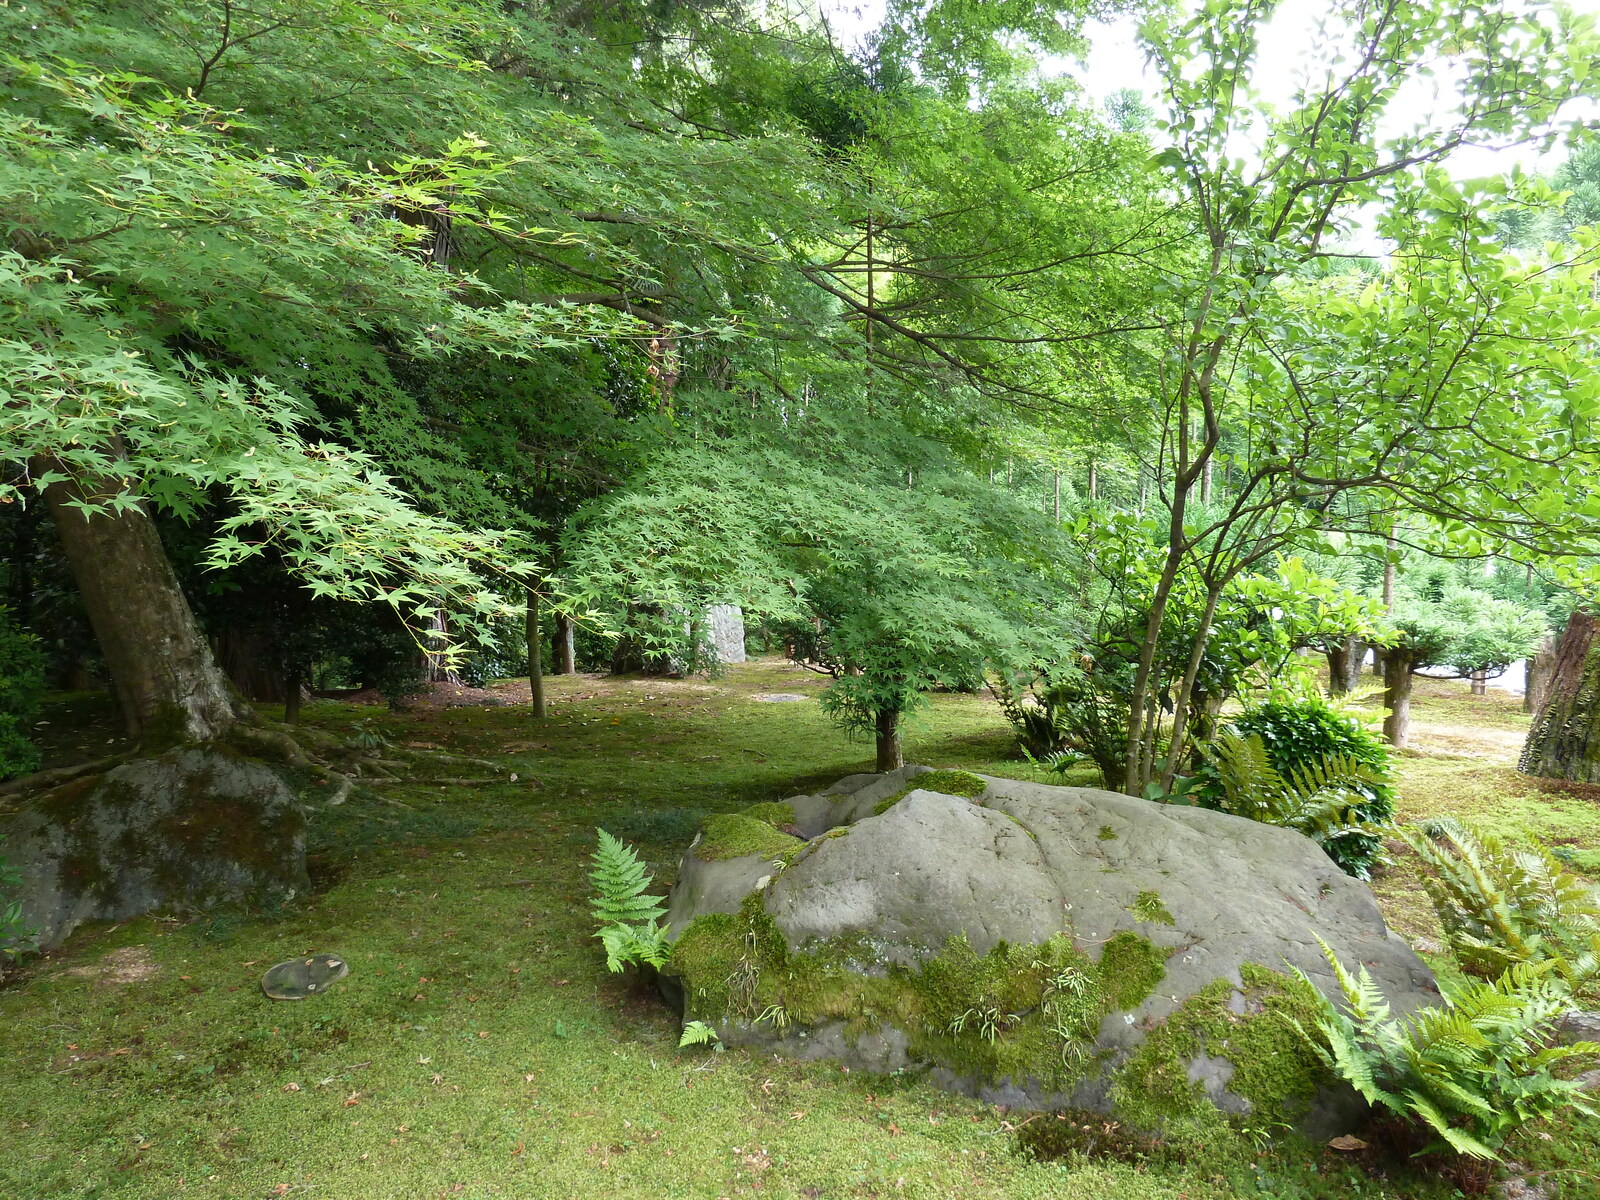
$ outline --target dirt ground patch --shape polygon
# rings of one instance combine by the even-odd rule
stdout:
[[[96,963],[69,968],[62,973],[67,976],[94,980],[107,985],[123,985],[145,982],[159,976],[160,970],[144,945],[134,945],[110,951]]]

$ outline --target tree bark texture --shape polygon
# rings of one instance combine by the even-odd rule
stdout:
[[[1410,707],[1415,657],[1408,648],[1402,646],[1387,649],[1381,654],[1384,670],[1383,677],[1385,681],[1384,702],[1389,711],[1384,721],[1383,733],[1386,740],[1392,747],[1403,748],[1408,745]]]
[[[900,716],[899,712],[881,711],[876,714],[876,771],[883,772],[898,770],[904,765],[900,736]]]
[[[1548,690],[1555,659],[1556,638],[1547,634],[1535,655],[1527,660],[1523,706],[1524,712],[1537,713],[1542,706]]]
[[[169,562],[154,524],[142,505],[88,516],[73,501],[104,502],[121,493],[120,485],[110,480],[88,486],[62,481],[47,487],[45,497],[104,658],[129,736],[201,742],[217,737],[244,715],[201,632]],[[38,464],[36,470],[49,470],[49,464]]]
[[[1352,635],[1332,645],[1325,653],[1329,671],[1329,694],[1334,697],[1343,696],[1360,686],[1360,673],[1367,649],[1366,643]]]
[[[435,610],[432,624],[433,636],[427,642],[424,652],[427,680],[432,683],[445,683],[455,686],[462,686],[462,680],[458,670],[452,665],[449,656],[444,652],[450,641],[448,618],[443,608]]]
[[[1554,660],[1543,699],[1534,716],[1519,764],[1520,770],[1531,775],[1600,784],[1600,649],[1596,636],[1600,623],[1592,613],[1573,612],[1555,647]]]
[[[543,675],[542,635],[540,613],[540,601],[537,594],[530,589],[527,594],[525,630],[530,688],[530,703],[533,716],[539,720],[545,719],[546,709]]]
[[[576,673],[575,652],[575,625],[571,617],[564,614],[558,614],[555,620],[555,653],[554,674],[569,675]]]

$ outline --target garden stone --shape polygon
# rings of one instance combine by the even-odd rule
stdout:
[[[1600,1012],[1579,1010],[1574,1010],[1563,1017],[1558,1027],[1557,1040],[1563,1044],[1571,1044],[1576,1042],[1585,1041],[1600,1043]]]
[[[742,663],[746,661],[745,637],[746,633],[741,606],[725,604],[713,606],[707,611],[707,627],[708,637],[718,662],[724,664]]]
[[[264,973],[261,980],[262,991],[270,999],[282,1001],[298,1001],[326,992],[333,983],[347,976],[349,972],[348,963],[340,956],[322,954],[297,958],[276,964]]]
[[[690,1017],[715,1024],[725,1041],[803,1057],[829,1057],[863,1070],[923,1070],[938,1085],[998,1103],[1040,1108],[1085,1107],[1143,1125],[1198,1111],[1285,1119],[1319,1138],[1354,1128],[1366,1105],[1322,1067],[1287,1018],[1314,1021],[1313,986],[1337,1001],[1339,989],[1317,939],[1325,941],[1349,969],[1365,966],[1399,1015],[1440,1000],[1431,972],[1403,940],[1387,929],[1368,886],[1343,874],[1316,844],[1298,833],[1203,809],[1166,805],[1105,791],[963,776],[983,793],[967,798],[915,785],[930,769],[912,766],[889,774],[848,776],[820,794],[789,800],[806,841],[779,858],[701,864],[691,852],[671,897],[669,926],[677,942],[665,974],[681,979]],[[951,787],[943,773],[925,782]]]
[[[833,818],[836,797],[824,795],[800,795],[784,801],[793,807],[795,815],[794,825],[800,836],[810,839],[825,832],[835,824]]]
[[[197,745],[127,762],[97,776],[89,776],[58,787],[0,821],[6,855],[23,879],[19,898],[25,924],[37,931],[41,949],[58,947],[83,921],[116,921],[155,911],[205,909],[220,905],[281,903],[307,890],[304,810],[281,776],[266,764],[217,746]]]

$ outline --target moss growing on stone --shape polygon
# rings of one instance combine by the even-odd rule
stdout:
[[[1116,840],[1118,835],[1115,829],[1109,824],[1102,824],[1098,833],[1098,840],[1105,841]]]
[[[1158,892],[1146,890],[1138,893],[1133,904],[1127,910],[1140,921],[1171,926],[1175,925],[1175,919],[1165,905]]]
[[[801,839],[782,833],[766,821],[741,813],[712,815],[702,823],[700,841],[694,848],[694,854],[706,861],[721,861],[751,855],[759,855],[772,859],[778,859],[803,845]]]
[[[688,1018],[752,1021],[775,1005],[802,1029],[841,1024],[850,1039],[891,1024],[908,1035],[910,1056],[981,1082],[1030,1079],[1062,1092],[1107,1065],[1097,1046],[1100,1024],[1109,1013],[1136,1010],[1164,979],[1167,950],[1128,930],[1108,940],[1096,964],[1064,933],[1035,945],[998,944],[980,956],[964,936],[925,950],[912,967],[886,961],[886,947],[860,931],[791,948],[766,910],[760,892],[747,896],[738,913],[697,917],[673,946],[668,972],[683,979]],[[1190,997],[1166,1022],[1154,1028],[1112,1078],[1113,1100],[1121,1119],[1143,1129],[1196,1120],[1202,1128],[1223,1118],[1200,1084],[1189,1079],[1189,1064],[1201,1054],[1227,1060],[1234,1068],[1228,1088],[1264,1117],[1292,1121],[1304,1116],[1317,1090],[1332,1079],[1291,1023],[1313,1024],[1317,1005],[1310,985],[1246,963],[1241,988],[1219,979]]]
[[[1099,966],[1099,973],[1109,1000],[1115,1009],[1129,1012],[1142,1004],[1154,991],[1165,975],[1165,962],[1169,951],[1156,946],[1149,940],[1131,931],[1121,931],[1110,938],[1103,948]]]
[[[713,1022],[730,1018],[751,1021],[772,1006],[780,1006],[792,1022],[812,1028],[842,1022],[848,1036],[860,1036],[888,1023],[907,1032],[914,1058],[940,1063],[958,1074],[988,1080],[1035,1078],[1067,1089],[1095,1065],[1095,1033],[1112,1002],[1098,967],[1064,933],[1038,945],[999,944],[980,956],[963,936],[952,939],[913,967],[885,963],[884,947],[859,931],[790,950],[756,894],[746,898],[738,915],[713,914],[696,918],[675,944],[667,971],[683,978],[688,1015]]]
[[[755,805],[743,810],[740,815],[750,817],[776,827],[795,824],[796,815],[792,805],[784,802],[768,802]]]
[[[1317,1090],[1334,1079],[1294,1027],[1293,1020],[1311,1028],[1318,1008],[1312,986],[1249,962],[1241,967],[1242,988],[1217,979],[1190,997],[1178,1011],[1155,1029],[1117,1074],[1111,1097],[1119,1112],[1132,1123],[1149,1129],[1175,1119],[1216,1117],[1217,1112],[1200,1083],[1189,1078],[1187,1064],[1200,1054],[1227,1060],[1234,1068],[1226,1090],[1249,1102],[1253,1114],[1292,1122],[1304,1116]]]
[[[890,809],[900,800],[915,790],[924,790],[974,800],[983,795],[987,785],[983,779],[969,772],[957,770],[938,770],[918,775],[899,791],[877,803],[873,809],[873,815],[880,815]]]

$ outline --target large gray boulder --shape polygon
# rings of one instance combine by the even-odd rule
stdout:
[[[219,746],[191,746],[136,760],[56,788],[10,816],[0,816],[0,851],[22,877],[21,900],[24,924],[37,931],[41,949],[54,948],[85,920],[124,920],[141,913],[281,902],[307,889],[304,810],[281,776],[268,765]]]
[[[1399,1013],[1439,1000],[1430,970],[1385,924],[1368,886],[1343,874],[1313,841],[1291,831],[1203,809],[1165,805],[1113,793],[909,767],[888,775],[852,776],[824,792],[712,822],[686,856],[669,904],[668,926],[677,939],[668,972],[681,984],[688,1015],[715,1024],[724,1039],[884,1071],[925,1068],[942,1085],[999,1102],[1042,1108],[1084,1106],[1144,1125],[1251,1112],[1319,1134],[1344,1131],[1363,1111],[1358,1097],[1326,1073],[1292,1024],[1312,1021],[1315,999],[1291,967],[1331,998],[1339,994],[1319,938],[1349,967],[1366,966]],[[772,822],[773,840],[752,835],[758,816]]]

